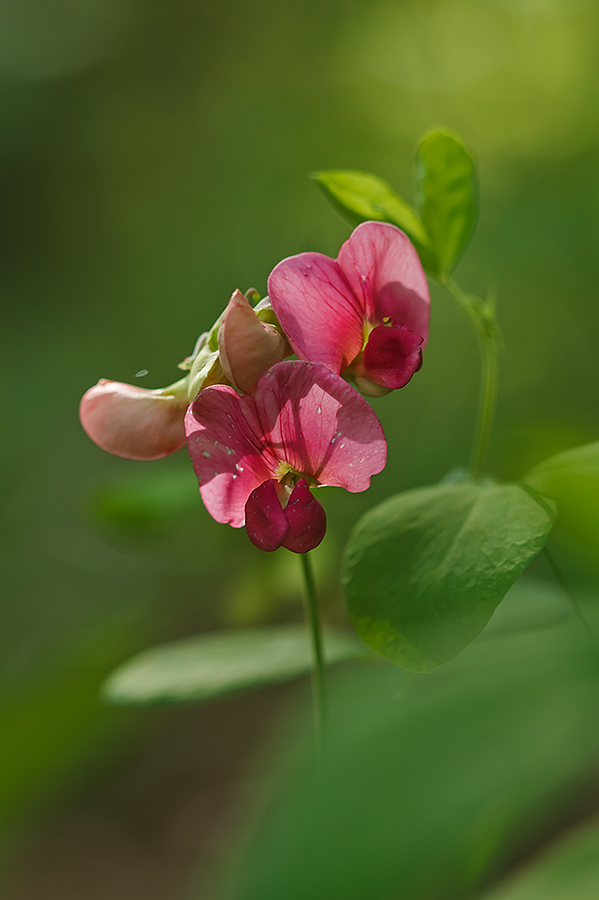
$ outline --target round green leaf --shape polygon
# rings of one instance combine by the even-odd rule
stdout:
[[[517,484],[466,481],[429,487],[396,495],[364,516],[351,535],[346,552],[344,580],[349,613],[355,629],[369,646],[396,664],[415,671],[430,671],[453,657],[478,635],[507,591],[545,543],[553,522],[550,509]]]
[[[436,259],[435,274],[443,279],[449,276],[468,245],[475,229],[478,213],[478,190],[476,166],[474,160],[457,137],[446,130],[439,129],[426,134],[419,144],[416,163],[416,171],[418,203],[421,219],[429,236]]]
[[[119,667],[107,680],[103,689],[103,697],[114,705],[143,705],[197,703],[231,693],[287,680],[310,671],[312,664],[311,646],[305,627],[291,625],[259,629],[248,629],[210,633],[161,645],[141,653]],[[354,637],[342,632],[327,630],[325,634],[325,655],[329,663],[362,656],[364,651]]]

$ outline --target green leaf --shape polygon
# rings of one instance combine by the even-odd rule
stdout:
[[[524,850],[533,851],[559,827],[570,827],[573,811],[586,809],[594,788],[599,747],[599,718],[596,714],[599,677],[597,650],[577,622],[567,627],[495,641],[475,641],[460,657],[432,674],[409,679],[390,665],[353,666],[331,681],[330,716],[320,770],[313,763],[312,735],[289,729],[287,758],[266,760],[266,772],[277,771],[277,791],[270,801],[260,803],[234,849],[222,862],[224,887],[235,886],[221,895],[241,900],[443,900],[481,897],[480,881],[495,883],[507,867],[511,875]],[[559,900],[595,900],[599,893],[580,896],[574,890]],[[550,894],[538,893],[533,900],[558,900]],[[508,895],[504,900],[525,900]],[[305,762],[297,761],[302,749]]]
[[[541,858],[509,880],[508,884],[500,887],[485,896],[483,900],[595,900],[599,895],[599,823],[596,821],[544,852]]]
[[[478,190],[476,166],[473,159],[456,136],[447,131],[439,129],[425,135],[420,142],[417,153],[416,170],[418,205],[422,221],[429,236],[435,258],[434,273],[443,280],[448,277],[465,251],[475,230],[478,213]]]
[[[314,173],[314,177],[333,204],[355,224],[370,220],[384,221],[396,225],[404,231],[416,246],[421,256],[429,262],[429,239],[425,229],[416,211],[396,194],[384,180],[371,173],[349,170],[331,170]]]
[[[593,442],[560,453],[538,464],[525,475],[523,480],[537,491],[542,494],[558,501],[564,494],[564,489],[578,481],[590,487],[594,483],[599,484],[599,442]]]
[[[523,480],[536,491],[556,502],[558,513],[558,529],[556,536],[567,543],[581,561],[585,560],[592,566],[596,567],[599,548],[599,441],[568,450],[548,459],[536,466],[526,474]]]
[[[468,481],[427,487],[394,496],[365,515],[351,535],[346,552],[344,581],[349,612],[356,631],[373,649],[396,664],[415,671],[430,671],[453,657],[477,636],[516,579],[542,548],[552,527],[552,512],[518,485]]]
[[[292,625],[276,627],[228,631],[206,634],[155,647],[134,657],[116,670],[104,684],[103,695],[110,703],[122,705],[146,705],[196,703],[231,693],[287,680],[310,671],[312,664],[311,646],[305,627]],[[329,663],[364,656],[364,650],[353,636],[341,632],[325,631],[326,658]]]

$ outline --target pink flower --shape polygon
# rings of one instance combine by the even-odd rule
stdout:
[[[273,270],[268,280],[269,299],[297,357],[326,365],[333,373],[350,375],[363,393],[376,396],[404,386],[421,366],[421,352],[427,341],[430,303],[427,281],[416,251],[405,234],[393,225],[379,222],[365,222],[358,226],[341,248],[336,261],[320,253],[307,252],[282,260]]]
[[[273,325],[261,322],[241,291],[237,290],[232,295],[224,314],[218,333],[218,343],[222,368],[229,381],[245,393],[253,393],[259,378],[265,371],[291,353],[287,342]]]
[[[287,361],[276,364],[261,377],[254,394],[241,397],[230,386],[216,385],[204,389],[188,410],[185,421],[190,453],[206,508],[216,521],[241,527],[246,523],[250,539],[260,548],[268,551],[284,546],[296,552],[305,552],[321,543],[326,527],[325,512],[309,491],[309,486],[326,485],[343,487],[351,492],[365,491],[369,486],[371,476],[383,470],[386,460],[386,442],[382,428],[372,408],[352,387],[324,366],[301,361]]]
[[[189,380],[185,378],[167,388],[150,390],[127,384],[102,379],[85,393],[80,403],[79,413],[82,426],[90,438],[104,450],[118,456],[135,460],[154,460],[169,455],[182,447],[186,441],[184,418],[188,403],[187,389]]]

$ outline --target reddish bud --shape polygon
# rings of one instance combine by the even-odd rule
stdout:
[[[218,333],[218,342],[222,369],[232,384],[245,393],[252,394],[260,377],[269,368],[283,359],[290,351],[286,341],[274,326],[261,321],[241,292],[237,289],[233,294],[225,311]]]

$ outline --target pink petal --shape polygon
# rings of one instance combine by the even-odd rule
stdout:
[[[383,470],[386,460],[386,443],[382,427],[371,406],[344,380],[322,365],[299,361],[284,361],[271,368],[259,381],[254,396],[255,406],[262,430],[277,457],[286,461],[295,471],[311,476],[321,484],[339,486],[351,492],[359,492],[369,488],[370,476]]]
[[[282,360],[288,350],[284,339],[274,326],[261,322],[242,293],[237,289],[231,297],[218,332],[218,341],[222,368],[228,379],[244,393],[252,393],[260,376],[272,365]]]
[[[129,459],[145,461],[155,460],[166,456],[181,448],[185,442],[184,418],[188,403],[186,384],[181,383],[161,390],[150,390],[123,383],[103,379],[85,393],[80,403],[79,413],[82,426],[88,435],[96,444],[109,453]]]
[[[270,479],[254,489],[248,498],[245,507],[245,514],[247,534],[253,544],[260,549],[266,552],[272,552],[280,547],[289,529],[288,521],[279,499],[276,488],[276,480]]]
[[[398,389],[405,386],[422,364],[422,354],[420,348],[423,341],[421,336],[409,330],[406,326],[390,327],[381,325],[374,328],[370,334],[363,356],[363,368],[366,375],[375,383],[391,389]]]
[[[312,494],[306,480],[302,477],[293,489],[284,513],[288,528],[282,540],[282,546],[296,553],[306,553],[319,545],[325,536],[326,530],[326,515],[324,509]]]
[[[268,280],[268,292],[274,311],[293,349],[299,358],[323,364],[336,373],[342,372],[362,349],[364,313],[335,260],[323,255],[309,252],[283,259],[272,271]]]
[[[428,340],[428,326],[430,314],[430,299],[427,282],[417,252],[405,234],[394,225],[380,222],[366,222],[359,225],[341,248],[337,261],[346,279],[372,323],[382,323],[383,318],[389,317],[395,325],[405,325],[412,331],[423,337],[423,347]]]
[[[254,489],[275,475],[278,462],[264,443],[260,423],[256,415],[254,402],[251,396],[240,397],[232,387],[221,385],[215,385],[204,389],[189,408],[185,421],[189,451],[198,480],[203,501],[208,511],[218,522],[229,523],[234,527],[243,527],[245,520],[245,503]]]

